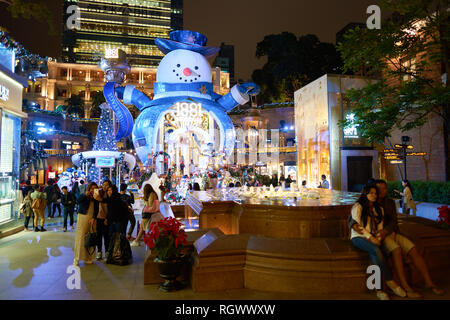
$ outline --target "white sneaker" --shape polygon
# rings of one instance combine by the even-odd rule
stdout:
[[[97,261],[98,260],[101,260],[102,258],[102,252],[98,252],[96,256]]]
[[[378,290],[376,294],[378,299],[383,300],[390,300],[389,295],[383,291],[379,290]]]
[[[386,284],[394,293],[395,294],[400,297],[404,298],[408,295],[407,294],[403,288],[392,281],[391,283],[386,282]],[[393,286],[398,285],[395,287]]]
[[[134,241],[129,245],[132,247],[136,247],[140,246],[140,243],[136,241]]]

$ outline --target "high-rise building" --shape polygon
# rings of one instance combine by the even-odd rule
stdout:
[[[220,50],[218,55],[215,60],[213,64],[213,66],[219,67],[222,71],[228,72],[230,75],[230,85],[234,85],[235,83],[234,70],[234,46],[232,45],[228,45],[224,43],[221,43]]]
[[[154,43],[155,38],[168,38],[171,30],[183,28],[183,0],[163,0],[159,1],[137,0],[64,0],[63,23],[62,62],[96,64],[100,61],[100,56],[110,49],[121,49],[127,53],[129,61],[132,66],[139,67],[157,66],[163,55]],[[78,25],[70,23],[76,18],[76,11],[71,10],[70,6],[79,6],[79,16]]]

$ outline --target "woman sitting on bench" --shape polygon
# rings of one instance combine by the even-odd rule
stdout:
[[[356,232],[352,227],[351,232],[351,240],[355,246],[368,253],[373,264],[379,267],[386,281],[386,285],[397,295],[401,297],[406,297],[406,292],[393,279],[382,252],[380,248],[381,244],[381,239],[379,236],[378,231],[383,229],[383,209],[377,204],[378,192],[376,185],[366,185],[363,190],[359,198],[352,208],[351,213],[353,219],[356,223],[355,228],[359,228],[360,233]],[[377,290],[377,297],[382,300],[389,300],[389,296],[383,290]]]

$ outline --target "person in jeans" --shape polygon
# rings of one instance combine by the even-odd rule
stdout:
[[[66,232],[67,230],[67,219],[69,215],[70,221],[70,226],[73,231],[74,210],[75,206],[75,198],[72,194],[68,192],[68,189],[65,185],[62,189],[63,192],[61,200],[62,204],[64,208],[63,210],[64,214],[64,221],[63,223],[64,227],[63,231]]]
[[[47,211],[47,216],[50,220],[51,219],[53,215],[52,208],[53,203],[56,202],[57,198],[57,196],[55,192],[55,190],[52,179],[49,179],[47,182],[47,186],[45,187],[43,191],[46,195],[47,205],[46,207]]]
[[[351,240],[356,247],[368,253],[373,264],[379,267],[385,279],[387,286],[397,295],[401,297],[405,297],[406,293],[403,288],[398,285],[393,279],[390,271],[380,247],[381,245],[381,239],[379,231],[383,229],[383,208],[377,204],[378,196],[378,191],[376,185],[366,185],[363,190],[359,198],[352,208],[351,213],[352,219],[356,222],[355,226],[351,230]],[[389,296],[383,290],[377,290],[377,297],[382,300],[389,300]]]
[[[426,288],[436,295],[441,295],[445,292],[435,284],[432,280],[427,266],[424,259],[417,249],[414,243],[406,237],[400,233],[400,229],[398,225],[397,210],[395,201],[387,196],[387,185],[385,180],[374,180],[379,191],[378,204],[384,209],[384,214],[383,229],[379,231],[380,236],[382,240],[382,249],[386,257],[392,257],[395,272],[398,276],[401,285],[406,291],[408,297],[413,298],[419,298],[423,296],[412,289],[408,283],[403,265],[403,260],[408,256],[412,262],[424,278]],[[356,222],[349,216],[349,228],[359,232],[355,226]]]
[[[33,209],[34,215],[34,220],[35,232],[44,232],[47,230],[44,228],[45,220],[45,208],[43,209]],[[40,186],[35,184],[34,191],[30,196],[33,202],[35,199],[39,199],[46,200],[47,196],[46,193],[38,191],[40,190]],[[40,223],[41,229],[38,228],[38,217],[40,217]]]
[[[23,212],[24,218],[24,226],[26,231],[28,231],[28,228],[29,222],[33,214],[32,203],[31,195],[33,191],[29,190],[23,201],[23,203],[21,209],[22,214]],[[34,219],[33,221],[33,229],[34,227]]]
[[[136,223],[136,219],[134,215],[133,207],[134,201],[134,196],[133,194],[130,190],[128,195],[126,192],[128,187],[126,183],[122,183],[120,186],[120,197],[124,203],[126,203],[129,209],[129,213],[128,217],[130,224],[130,225],[127,236],[127,240],[132,240],[132,234],[134,230]]]
[[[99,211],[96,219],[97,227],[97,235],[98,239],[97,250],[97,257],[96,255],[97,260],[102,260],[102,249],[104,243],[105,253],[108,252],[109,246],[109,229],[105,222],[106,216],[107,218],[108,208],[105,200],[107,196],[107,192],[108,188],[112,187],[112,182],[109,180],[105,180],[102,185],[102,187],[98,192],[94,193],[94,199],[99,201]]]

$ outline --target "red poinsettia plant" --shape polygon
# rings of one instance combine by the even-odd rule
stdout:
[[[171,261],[180,258],[184,247],[187,243],[185,231],[181,228],[182,224],[174,218],[169,217],[157,222],[151,223],[149,230],[144,236],[144,241],[147,246],[156,253],[156,258],[161,261]]]
[[[437,208],[439,213],[438,221],[439,225],[443,228],[450,229],[450,207],[446,206],[442,206]]]

